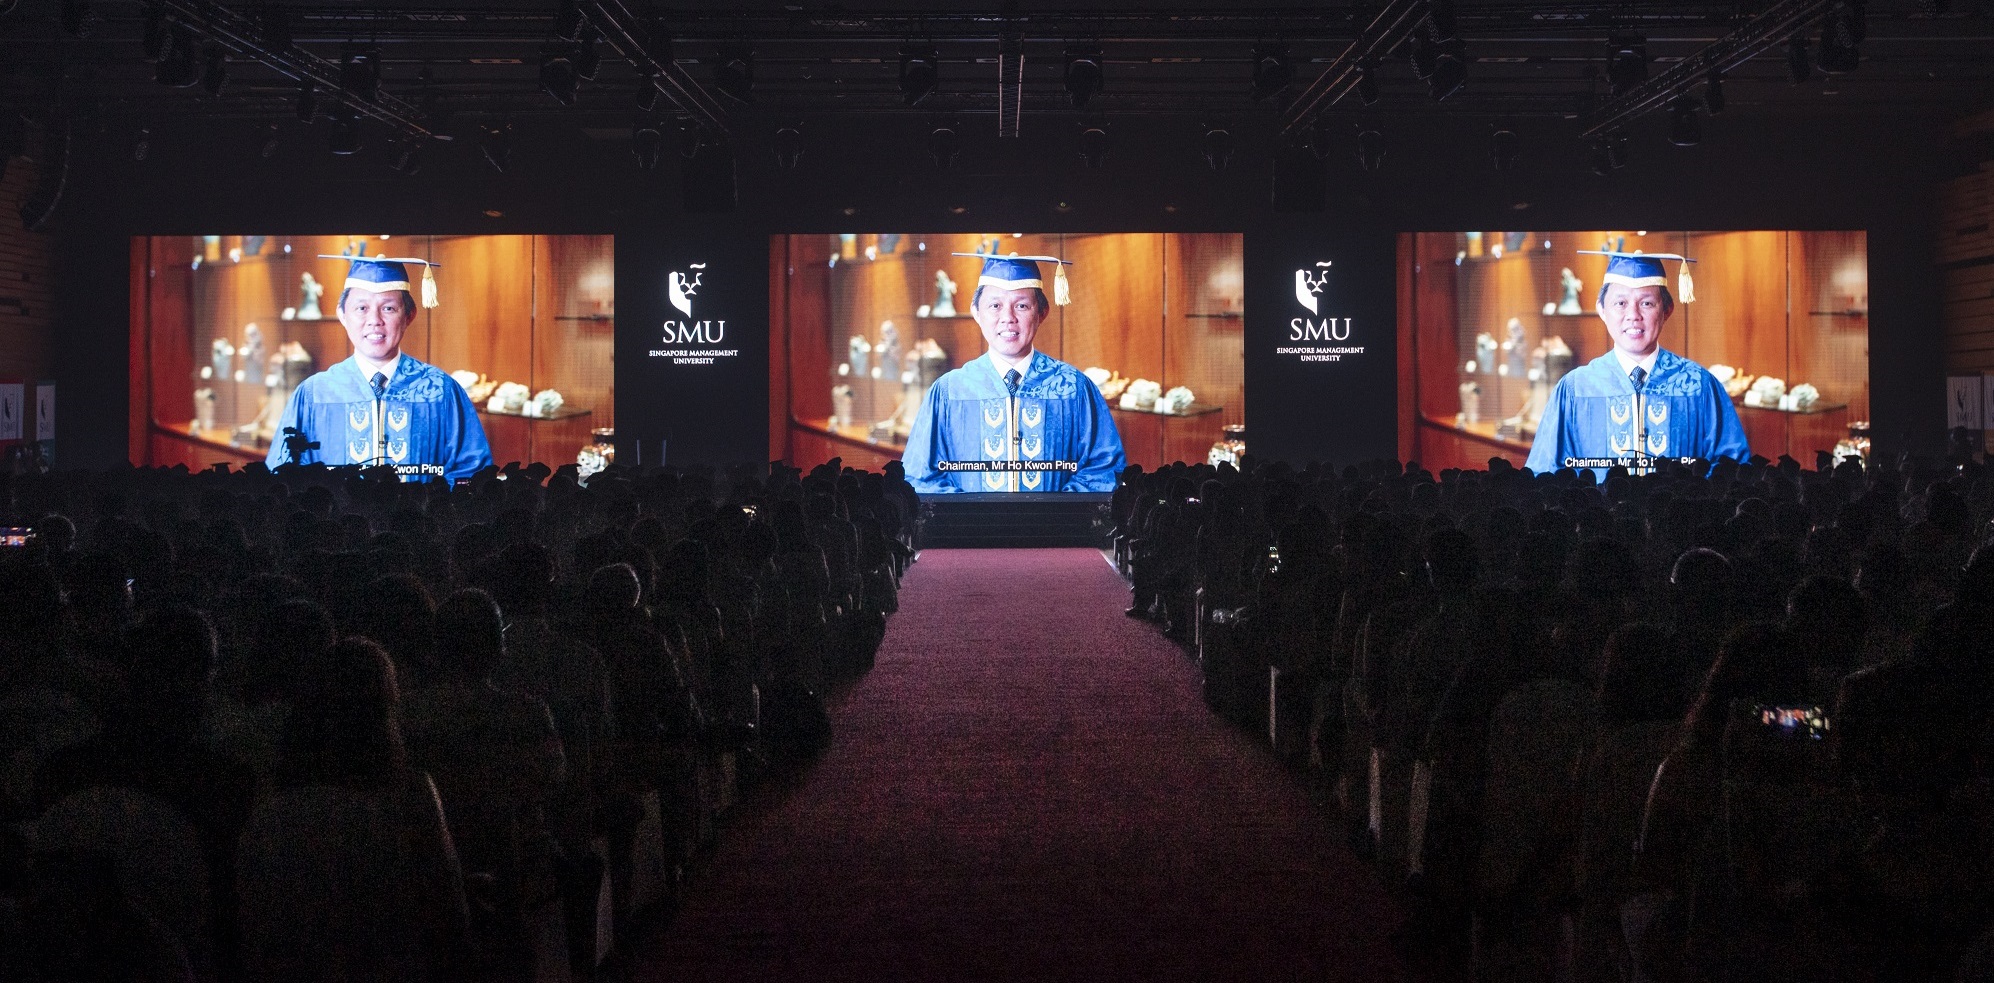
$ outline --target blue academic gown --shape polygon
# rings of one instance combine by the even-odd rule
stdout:
[[[1646,447],[1637,449],[1638,422],[1633,418],[1636,389],[1612,351],[1565,375],[1552,390],[1545,407],[1526,466],[1537,474],[1562,469],[1567,458],[1681,458],[1746,460],[1751,452],[1738,415],[1724,387],[1703,366],[1662,349],[1642,391],[1646,420]]]
[[[1094,382],[1068,364],[1035,351],[1022,376],[1015,407],[988,353],[942,376],[928,391],[915,419],[902,458],[908,479],[920,493],[996,492],[1112,492],[1126,463],[1122,443],[1108,407]],[[1078,469],[1018,472],[944,472],[937,466],[943,461],[1074,462]]]
[[[265,462],[273,468],[288,463],[392,465],[407,480],[467,478],[492,463],[491,450],[475,408],[460,384],[440,370],[403,353],[386,388],[378,415],[371,383],[364,377],[356,358],[351,357],[306,379],[292,394]],[[293,427],[322,446],[292,461],[285,443],[283,429]]]

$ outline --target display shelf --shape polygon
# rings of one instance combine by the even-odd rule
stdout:
[[[540,416],[531,416],[526,414],[492,410],[482,406],[478,407],[477,412],[483,415],[508,417],[538,422],[548,422],[571,419],[592,414],[590,409],[564,405],[556,409],[552,413]]]
[[[1146,417],[1185,418],[1202,416],[1223,412],[1224,407],[1214,405],[1194,403],[1182,412],[1169,412],[1123,408],[1117,404],[1111,403],[1109,408],[1115,413]]]
[[[1853,310],[1827,311],[1807,311],[1810,316],[1845,317],[1867,318],[1868,310]]]
[[[1847,403],[1824,404],[1818,402],[1806,410],[1785,410],[1774,407],[1748,405],[1738,399],[1734,405],[1741,411],[1776,413],[1791,416],[1811,416],[1847,410]]]

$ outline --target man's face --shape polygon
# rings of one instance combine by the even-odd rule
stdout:
[[[1664,288],[1657,285],[1630,287],[1620,284],[1608,284],[1597,309],[1617,349],[1636,359],[1644,358],[1658,349],[1662,326],[1670,313],[1663,301]]]
[[[356,353],[374,362],[384,362],[397,355],[403,336],[413,316],[405,291],[377,292],[354,286],[347,293],[339,309],[339,318]]]
[[[1044,317],[1044,312],[1039,305],[1036,291],[1031,288],[1007,289],[985,286],[976,300],[973,314],[991,351],[1007,359],[1015,360],[1032,350],[1036,332]]]

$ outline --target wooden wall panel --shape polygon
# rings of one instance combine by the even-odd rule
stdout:
[[[28,382],[31,406],[34,381],[54,377],[54,306],[52,269],[53,237],[46,232],[28,232],[18,219],[20,206],[40,182],[39,147],[31,147],[29,152],[0,165],[0,231],[0,374]],[[40,127],[31,127],[32,142],[39,144]]]
[[[533,329],[531,389],[553,388],[563,394],[564,405],[589,409],[590,415],[577,418],[584,440],[571,448],[535,446],[534,459],[557,465],[572,460],[575,452],[586,443],[590,428],[614,428],[614,333],[615,325],[613,236],[533,236]],[[552,436],[542,422],[543,436]]]
[[[1243,236],[1203,233],[1164,235],[1163,273],[1167,290],[1162,338],[1165,387],[1181,385],[1191,388],[1199,403],[1224,407],[1220,415],[1198,418],[1204,445],[1196,450],[1196,460],[1203,460],[1225,424],[1244,423]],[[1175,460],[1180,452],[1170,451],[1165,454]]]
[[[1795,385],[1789,361],[1787,291],[1782,288],[1789,262],[1787,233],[1775,231],[1703,233],[1692,237],[1690,254],[1700,260],[1693,269],[1698,302],[1678,305],[1664,336],[1664,345],[1704,365],[1725,364],[1756,376],[1774,376]]]
[[[789,439],[788,412],[789,400],[789,299],[791,282],[788,263],[790,236],[770,236],[769,293],[770,316],[768,377],[769,381],[768,433],[770,453],[772,460],[789,460]]]
[[[834,363],[831,339],[831,281],[827,258],[836,248],[836,237],[824,235],[797,235],[788,237],[788,268],[785,321],[772,321],[772,333],[786,336],[789,360],[787,366],[780,367],[789,395],[788,416],[793,419],[827,420],[832,412],[830,392]]]
[[[1074,261],[1068,272],[1073,303],[1058,313],[1064,339],[1041,349],[1079,368],[1099,366],[1132,378],[1146,378],[1160,383],[1167,389],[1179,383],[1166,370],[1164,331],[1165,322],[1164,237],[1160,234],[1070,235],[1048,255],[1062,255]]]
[[[1862,231],[1807,231],[1789,233],[1791,284],[1790,314],[1793,324],[1789,347],[1789,386],[1810,382],[1821,392],[1823,402],[1848,405],[1848,419],[1869,420],[1869,345],[1867,233]]]
[[[430,241],[430,258],[444,265],[438,274],[443,301],[427,318],[426,354],[417,356],[447,372],[469,369],[500,381],[513,381],[532,386],[535,331],[534,236],[478,236],[474,237],[437,237]]]

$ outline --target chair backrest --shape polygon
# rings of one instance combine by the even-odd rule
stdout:
[[[35,779],[42,763],[54,752],[87,743],[100,733],[99,719],[78,696],[46,687],[29,687],[0,696],[0,806],[24,807],[35,800]]]
[[[1605,733],[1588,756],[1580,789],[1581,845],[1578,857],[1578,889],[1583,893],[1610,889],[1631,872],[1634,842],[1639,833],[1644,810],[1657,769],[1677,743],[1680,731],[1679,721],[1665,720],[1634,723]]]
[[[1553,678],[1524,683],[1503,696],[1490,720],[1483,802],[1484,827],[1477,887],[1485,896],[1497,896],[1511,889],[1533,869],[1559,855],[1577,838],[1576,808],[1582,763],[1597,739],[1601,728],[1599,709],[1591,691],[1575,683]]]
[[[111,856],[121,889],[130,902],[174,933],[178,941],[199,964],[210,954],[211,905],[208,868],[196,829],[177,809],[151,794],[131,788],[100,786],[78,790],[55,803],[32,826],[32,848],[38,852]]]

